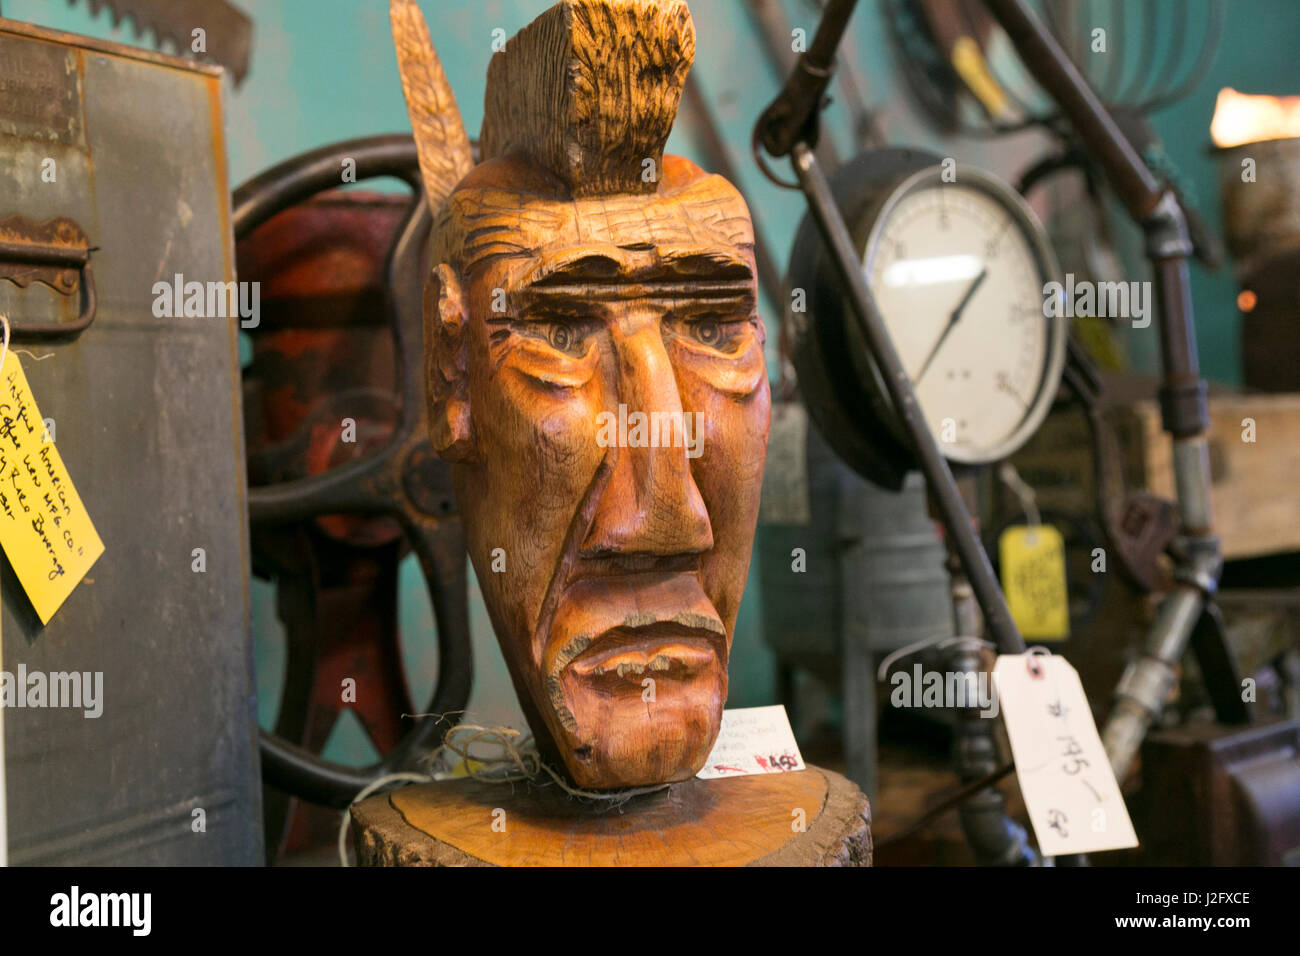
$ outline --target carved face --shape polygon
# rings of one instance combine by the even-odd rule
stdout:
[[[521,196],[517,183],[528,175],[511,159],[480,166],[453,196],[443,218],[458,267],[439,266],[426,297],[426,340],[430,349],[430,400],[435,444],[453,460],[471,555],[493,623],[532,728],[545,754],[560,758],[580,787],[608,788],[686,779],[699,771],[716,737],[726,693],[729,648],[749,563],[767,441],[770,407],[747,208],[732,186],[682,160],[667,156],[658,193],[572,200],[543,183]]]

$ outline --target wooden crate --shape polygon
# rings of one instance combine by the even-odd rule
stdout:
[[[1210,451],[1215,530],[1220,536],[1226,560],[1300,551],[1300,393],[1253,394],[1215,393],[1210,399]],[[1034,488],[1041,508],[1073,514],[1095,513],[1096,497],[1092,453],[1086,422],[1077,408],[1054,410],[1036,437],[1013,459],[1023,478]],[[1171,442],[1161,428],[1159,408],[1155,399],[1143,399],[1113,407],[1108,414],[1119,436],[1126,479],[1132,488],[1145,488],[1172,501],[1174,488]],[[1254,422],[1254,441],[1244,440],[1246,419]]]
[[[1210,402],[1210,451],[1215,531],[1220,535],[1226,560],[1300,551],[1300,394],[1292,393],[1214,395]],[[1158,406],[1152,401],[1138,403],[1131,407],[1141,424],[1143,473],[1149,490],[1171,499],[1175,496],[1171,444],[1161,430]],[[1254,441],[1243,440],[1244,421],[1254,421]]]

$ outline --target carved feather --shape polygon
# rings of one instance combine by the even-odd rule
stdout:
[[[427,24],[414,0],[390,0],[390,17],[401,78],[418,152],[420,168],[430,208],[435,214],[455,186],[473,166],[471,146],[452,91],[432,43]]]

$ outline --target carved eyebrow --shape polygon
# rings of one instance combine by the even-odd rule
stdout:
[[[623,282],[639,284],[652,284],[692,279],[733,283],[753,281],[753,273],[746,259],[729,250],[718,249],[702,251],[690,250],[684,251],[670,250],[664,251],[658,262],[644,266],[635,266],[619,258],[601,253],[583,252],[540,267],[529,284],[530,289],[601,282]],[[645,246],[629,247],[635,249],[654,249],[648,242]]]
[[[676,274],[683,276],[696,276],[710,280],[753,281],[754,274],[746,258],[731,249],[720,248],[705,250],[667,250],[662,253],[663,265]]]
[[[594,280],[616,280],[627,273],[627,268],[623,262],[611,255],[587,252],[558,258],[550,262],[539,265],[528,284],[528,288],[580,283]]]
[[[731,297],[693,298],[676,301],[672,311],[680,315],[699,316],[719,316],[733,318],[752,318],[757,304],[753,294],[743,294]]]
[[[658,261],[643,265],[634,265],[603,254],[585,254],[560,262],[520,290],[519,301],[528,304],[545,300],[600,300],[632,298],[734,300],[739,304],[754,303],[754,274],[746,260],[727,250],[668,254]]]
[[[725,308],[753,311],[757,304],[751,282],[736,282],[702,279],[678,281],[658,275],[651,275],[644,278],[610,282],[593,282],[589,280],[565,285],[528,286],[514,297],[517,308],[556,311],[563,309],[579,310],[582,303],[616,300],[641,299],[671,302],[676,307],[709,307],[714,311]]]
[[[602,318],[602,311],[589,301],[589,297],[571,297],[559,295],[533,296],[526,291],[513,298],[515,307],[515,315],[501,317],[495,321],[502,324],[534,321],[543,322],[559,319],[568,319],[582,321],[593,321]],[[488,320],[490,324],[495,320]]]

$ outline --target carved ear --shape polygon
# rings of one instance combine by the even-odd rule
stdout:
[[[455,269],[443,262],[432,271],[424,289],[423,307],[426,366],[426,387],[430,439],[439,456],[448,461],[470,461],[475,454],[468,390],[467,360],[464,335],[467,317],[462,286]]]
[[[473,166],[473,153],[455,99],[431,40],[427,24],[414,0],[390,0],[390,18],[401,79],[411,121],[423,182],[431,213],[436,214],[446,197]]]

